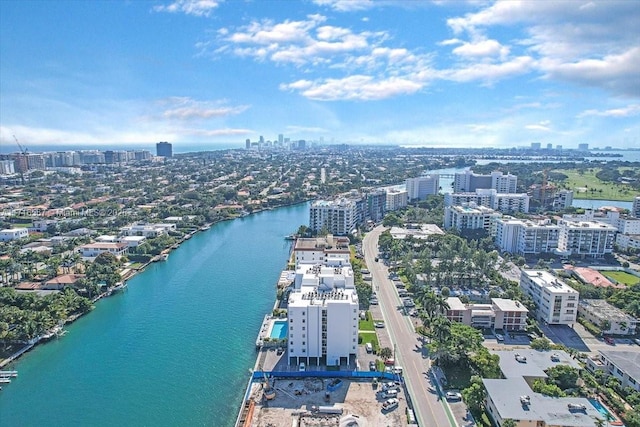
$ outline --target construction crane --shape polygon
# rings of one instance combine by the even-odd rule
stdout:
[[[19,141],[15,135],[12,135],[14,139],[20,150],[20,152],[21,154],[26,156],[27,154],[27,149],[22,147],[22,146]]]
[[[20,169],[21,184],[22,182],[23,186],[25,182],[24,175],[25,170],[28,170],[27,157],[27,149],[22,146],[19,141],[15,135],[12,135],[14,139],[20,150],[20,155],[19,153],[18,158],[21,160],[17,163]]]

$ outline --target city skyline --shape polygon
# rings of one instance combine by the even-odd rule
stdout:
[[[13,134],[26,146],[149,144],[169,140],[178,151],[180,144],[237,143],[239,147],[248,139],[276,140],[280,133],[293,140],[451,147],[518,147],[537,141],[573,149],[583,142],[593,147],[640,147],[640,46],[635,25],[640,19],[640,8],[631,1],[485,2],[326,0],[291,2],[233,2],[213,0],[175,0],[135,2],[10,1],[0,2],[0,146],[15,146]]]

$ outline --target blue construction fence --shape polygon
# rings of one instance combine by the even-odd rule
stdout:
[[[398,381],[402,381],[401,375],[384,372],[362,371],[277,371],[254,371],[252,377],[253,380],[258,380],[263,379],[266,375],[270,378],[338,378],[361,379],[371,379],[375,378],[383,380]]]

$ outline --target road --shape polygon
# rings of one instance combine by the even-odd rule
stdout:
[[[394,345],[396,364],[402,366],[407,389],[411,398],[415,415],[420,426],[457,426],[456,422],[448,417],[445,408],[446,403],[440,399],[436,384],[431,382],[430,367],[430,361],[428,357],[423,357],[422,343],[415,332],[409,316],[404,314],[401,303],[394,285],[388,277],[388,270],[384,264],[375,260],[378,255],[378,237],[384,231],[384,227],[378,226],[365,236],[363,240],[363,248],[367,265],[373,279],[374,290],[377,292],[380,306],[387,330]]]

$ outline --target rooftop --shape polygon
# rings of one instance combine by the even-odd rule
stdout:
[[[561,364],[568,365],[577,369],[581,369],[581,366],[567,353],[561,350],[549,351],[541,351],[530,349],[520,349],[516,351],[491,351],[492,354],[497,354],[500,358],[499,365],[503,375],[507,378],[533,377],[540,378],[546,378],[547,376],[544,370]],[[551,355],[557,356],[556,361],[552,360]],[[516,355],[521,361],[524,357],[524,363],[516,360]]]
[[[613,363],[618,368],[638,382],[640,379],[640,352],[630,351],[619,351],[599,350],[600,354],[605,358]]]
[[[635,319],[621,310],[605,301],[606,300],[594,299],[581,299],[579,303],[582,306],[587,307],[593,312],[601,317],[616,321],[622,321],[635,320]]]
[[[545,396],[541,394],[533,392],[522,376],[505,379],[482,379],[483,383],[487,391],[488,396],[494,404],[502,419],[529,420],[543,421],[548,425],[560,425],[568,427],[586,427],[595,426],[594,418],[601,418],[602,416],[586,398],[557,398]],[[571,410],[568,404],[579,405],[584,405],[585,410]]]
[[[549,272],[545,270],[524,270],[523,268],[522,273],[531,279],[535,283],[539,286],[547,288],[552,288],[559,292],[574,293],[578,294],[579,293],[566,284],[566,283]]]
[[[528,309],[522,304],[518,301],[509,299],[499,298],[492,298],[491,300],[494,305],[502,311],[517,312],[528,312]]]

